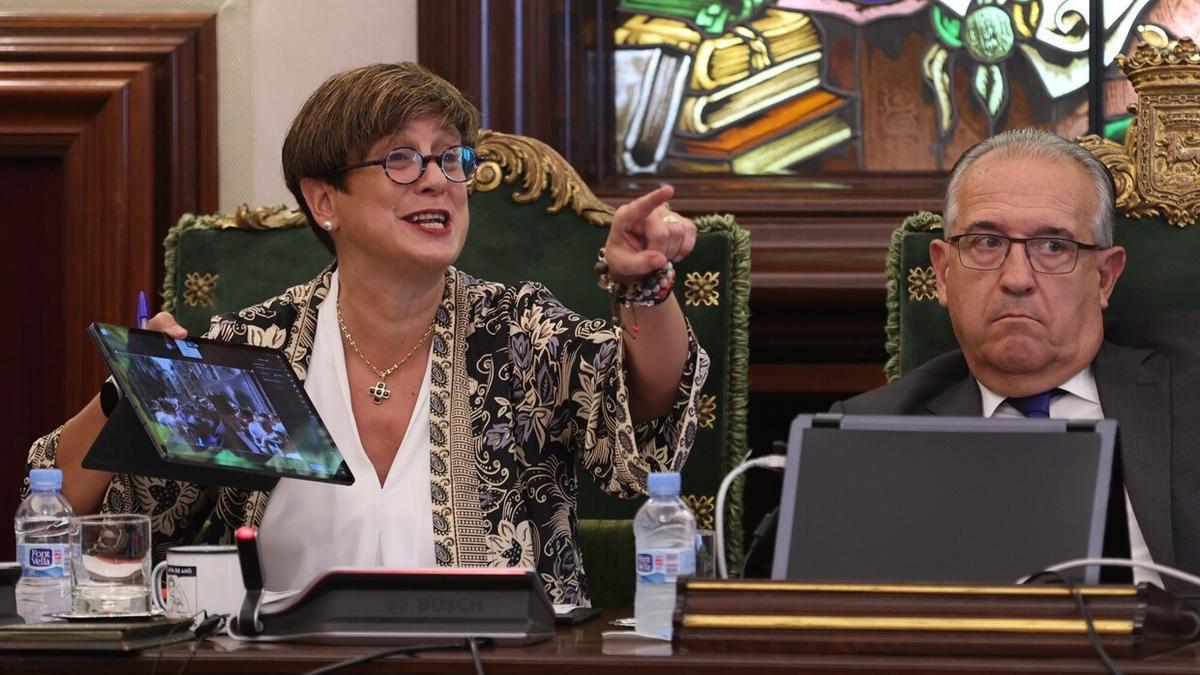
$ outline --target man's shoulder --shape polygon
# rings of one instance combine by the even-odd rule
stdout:
[[[921,414],[926,404],[951,386],[962,381],[970,375],[962,351],[956,350],[932,359],[899,379],[888,384],[835,404],[834,411],[852,414],[900,415]]]
[[[1200,357],[1200,344],[1194,337],[1200,333],[1200,311],[1167,312],[1159,314],[1111,318],[1105,321],[1105,340],[1120,347],[1136,349],[1151,349],[1176,359],[1183,357],[1194,359]]]

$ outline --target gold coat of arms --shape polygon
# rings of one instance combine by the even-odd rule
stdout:
[[[1079,142],[1099,157],[1111,171],[1116,185],[1118,209],[1130,217],[1163,216],[1170,224],[1182,227],[1193,223],[1200,214],[1200,190],[1196,184],[1200,172],[1200,52],[1191,38],[1182,38],[1176,43],[1161,48],[1142,42],[1131,57],[1118,56],[1118,65],[1127,76],[1138,95],[1138,103],[1130,109],[1135,115],[1123,146],[1092,135]]]

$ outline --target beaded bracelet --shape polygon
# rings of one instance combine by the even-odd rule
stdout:
[[[669,298],[676,279],[675,271],[671,262],[667,261],[666,265],[633,284],[625,284],[617,282],[610,277],[605,248],[601,246],[594,268],[598,275],[598,286],[609,293],[611,306],[612,322],[619,327],[623,327],[620,311],[620,305],[632,309],[639,306],[648,307],[660,304]],[[636,323],[629,328],[635,333],[641,330]]]

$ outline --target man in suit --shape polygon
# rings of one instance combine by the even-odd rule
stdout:
[[[1188,345],[1188,336],[1200,335],[1200,321],[1194,316],[1164,317],[1109,329],[1124,347],[1105,340],[1103,312],[1126,262],[1125,250],[1113,244],[1113,189],[1106,168],[1085,149],[1056,135],[1036,130],[1013,130],[986,140],[963,155],[949,178],[945,212],[945,238],[930,244],[939,302],[948,309],[960,350],[934,359],[895,382],[837,404],[833,411],[851,414],[919,414],[1002,417],[1111,418],[1118,420],[1130,549],[1135,560],[1156,562],[1200,573],[1200,425],[1189,401],[1200,382],[1200,345]],[[1163,583],[1157,574],[1135,569],[1134,579]],[[1180,587],[1168,579],[1167,588]]]

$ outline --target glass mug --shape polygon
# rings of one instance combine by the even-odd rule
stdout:
[[[146,515],[124,514],[100,514],[77,518],[79,526],[72,531],[72,582],[73,613],[78,614],[102,615],[147,614],[152,609],[150,592],[151,534],[150,518]]]

